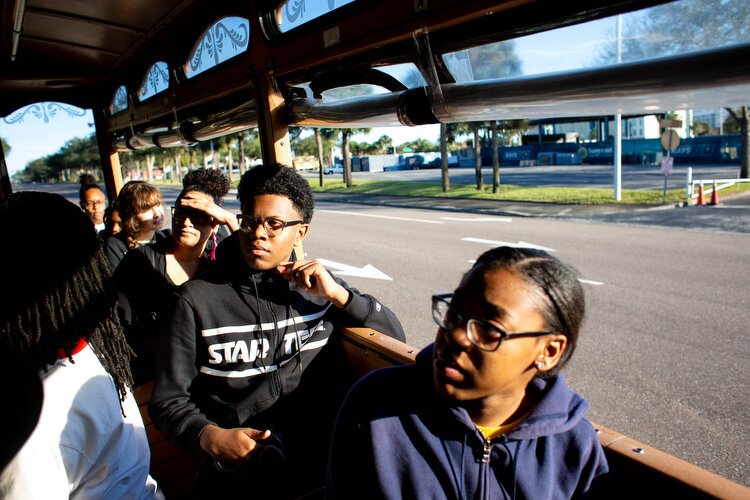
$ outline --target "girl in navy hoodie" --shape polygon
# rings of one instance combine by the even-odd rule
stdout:
[[[439,327],[435,342],[418,354],[416,364],[373,372],[352,389],[339,413],[332,444],[326,493],[329,498],[449,498],[454,499],[497,498],[570,498],[591,492],[594,479],[608,471],[605,457],[592,425],[583,417],[589,405],[567,387],[559,370],[572,357],[584,312],[583,290],[574,271],[542,250],[501,247],[483,253],[452,294],[433,295],[431,312]]]

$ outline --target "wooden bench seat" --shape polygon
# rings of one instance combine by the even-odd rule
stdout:
[[[627,437],[597,424],[593,424],[596,429],[610,465],[610,472],[597,491],[597,496],[609,498],[662,498],[668,496],[674,498],[750,498],[750,489],[744,486]],[[186,498],[194,488],[200,459],[195,454],[172,447],[154,426],[148,414],[147,407],[153,388],[153,381],[134,388],[135,396],[141,410],[151,448],[151,474],[158,482],[168,499]],[[363,375],[375,369],[414,362],[418,349],[367,328],[350,328],[342,331],[339,340],[343,353],[358,375]],[[320,497],[322,492],[316,491],[313,496]]]

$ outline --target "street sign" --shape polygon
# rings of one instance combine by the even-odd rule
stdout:
[[[667,156],[662,158],[661,165],[661,173],[666,176],[671,174],[673,170],[673,157],[669,156]]]
[[[661,127],[668,128],[681,128],[682,126],[682,120],[674,119],[661,119],[659,120]]]
[[[680,142],[680,138],[676,131],[671,129],[668,129],[662,134],[661,139],[661,143],[664,149],[668,151],[674,151],[678,147]]]

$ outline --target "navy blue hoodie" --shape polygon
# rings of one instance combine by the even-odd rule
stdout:
[[[415,365],[378,370],[361,380],[350,392],[339,413],[331,449],[326,494],[328,498],[450,499],[530,498],[537,499],[570,498],[588,491],[594,478],[608,471],[606,459],[594,430],[584,416],[589,406],[580,396],[568,389],[561,374],[549,381],[534,378],[528,389],[538,403],[520,426],[506,435],[486,441],[464,409],[441,397],[433,388],[432,345],[419,354]]]

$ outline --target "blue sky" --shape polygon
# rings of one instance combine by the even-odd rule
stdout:
[[[515,41],[515,50],[522,62],[524,75],[560,71],[581,68],[588,64],[596,54],[597,48],[604,40],[614,34],[614,17],[580,26],[570,27],[520,38]],[[91,125],[94,120],[89,110],[83,117],[71,118],[61,111],[48,122],[27,114],[21,122],[10,125],[0,118],[0,134],[11,146],[11,153],[5,155],[10,173],[23,169],[29,161],[57,152],[68,140],[77,137],[83,137],[93,132]],[[372,142],[383,135],[391,135],[394,145],[419,138],[437,141],[439,134],[439,125],[427,125],[418,127],[390,127],[373,129],[367,136],[354,136],[352,140]]]

